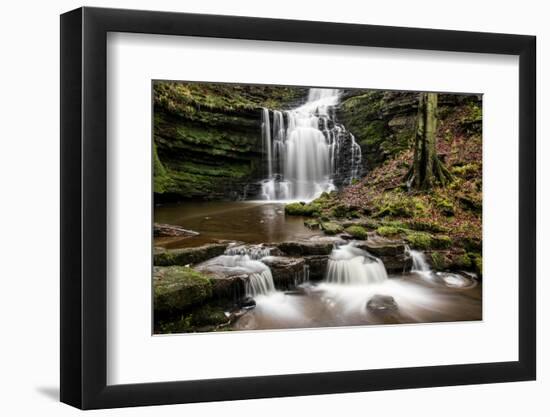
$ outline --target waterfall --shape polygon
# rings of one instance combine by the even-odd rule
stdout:
[[[254,297],[272,293],[276,291],[272,274],[270,268],[259,260],[266,253],[261,251],[258,244],[255,250],[250,251],[251,255],[247,254],[243,246],[231,248],[227,249],[225,254],[205,261],[202,265],[210,270],[214,270],[233,275],[247,275],[248,279],[245,283],[245,292],[247,296]],[[263,248],[265,252],[270,249]]]
[[[405,246],[405,253],[409,255],[412,259],[413,263],[411,271],[413,272],[428,273],[432,271],[426,260],[424,253],[420,251],[412,250],[409,246]]]
[[[283,112],[276,110],[271,111],[273,123],[270,123],[270,110],[262,108],[262,144],[266,160],[267,176],[262,183],[261,197],[266,200],[311,200],[317,197],[323,192],[335,190],[335,180],[343,184],[348,184],[361,175],[362,165],[361,149],[354,137],[343,125],[336,122],[334,107],[339,103],[340,92],[336,89],[311,88],[306,103],[292,110]]]
[[[382,261],[367,252],[356,247],[352,243],[333,249],[328,262],[326,280],[331,283],[346,284],[363,284],[380,283],[388,279],[386,270]]]
[[[246,283],[245,288],[246,295],[254,298],[259,295],[265,295],[270,293],[275,292],[275,287],[272,275],[270,270],[266,265],[266,269],[258,273],[252,273]]]
[[[268,109],[264,108],[262,111],[262,144],[264,152],[266,156],[267,168],[267,173],[269,179],[272,175],[272,148],[271,133],[269,113]]]

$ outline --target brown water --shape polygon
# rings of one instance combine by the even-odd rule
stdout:
[[[190,247],[223,240],[234,240],[249,243],[274,243],[308,237],[319,234],[303,226],[304,218],[299,216],[285,216],[283,203],[243,201],[239,202],[223,202],[218,201],[206,202],[202,201],[156,206],[154,210],[154,222],[178,225],[199,232],[199,236],[188,238],[155,238],[155,246],[162,246],[168,248]]]
[[[305,284],[300,291],[289,293],[278,292],[254,298],[257,304],[255,308],[250,310],[233,324],[233,330],[248,330],[328,327],[365,325],[469,321],[482,320],[481,284],[474,280],[464,288],[450,287],[438,279],[429,279],[419,274],[412,273],[404,276],[392,277],[380,284],[358,285],[348,285],[323,283],[313,284]],[[368,301],[374,294],[391,295],[397,304],[397,310],[379,313],[370,311],[365,307]]]

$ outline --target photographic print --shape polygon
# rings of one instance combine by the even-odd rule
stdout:
[[[152,82],[153,249],[153,334],[210,332],[447,322],[482,320],[482,95],[471,94],[212,83],[156,80]]]

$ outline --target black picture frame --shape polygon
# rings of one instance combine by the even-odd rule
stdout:
[[[61,370],[61,401],[79,408],[87,409],[291,396],[532,380],[536,378],[536,100],[536,38],[532,36],[287,20],[83,7],[61,15]],[[107,369],[107,182],[106,41],[108,32],[121,32],[277,41],[514,55],[519,56],[519,282],[519,361],[505,362],[265,376],[107,386]]]

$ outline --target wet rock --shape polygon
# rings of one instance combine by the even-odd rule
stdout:
[[[411,270],[413,262],[411,257],[406,255],[403,253],[398,255],[390,256],[381,256],[379,257],[383,262],[387,272],[390,274],[395,274],[407,272]]]
[[[243,309],[251,309],[255,307],[256,305],[256,301],[251,297],[248,296],[243,298],[239,301],[239,307]]]
[[[190,230],[188,230],[180,226],[176,225],[164,224],[158,223],[154,223],[154,237],[189,237],[198,236],[200,233]]]
[[[305,264],[309,267],[309,280],[321,280],[324,278],[328,262],[329,255],[313,255],[304,257]]]
[[[208,277],[188,267],[176,266],[169,267],[155,267],[153,273],[154,307],[155,313],[166,314],[185,310],[193,306],[201,304],[212,297],[212,285]]]
[[[154,266],[167,266],[178,265],[183,266],[191,264],[196,264],[223,254],[228,245],[223,243],[215,243],[211,244],[207,244],[197,247],[178,249],[168,250],[154,254]]]
[[[398,309],[397,304],[392,296],[376,294],[369,299],[366,306],[367,310],[372,312],[379,313],[392,312]]]
[[[399,256],[404,254],[405,250],[405,245],[402,239],[390,239],[379,236],[375,234],[369,233],[368,240],[359,242],[356,246],[361,249],[365,250],[374,255],[378,257],[391,256]]]
[[[296,283],[302,282],[304,278],[304,268],[305,262],[303,258],[278,256],[270,256],[262,258],[262,262],[270,268],[273,277],[274,283],[277,288],[290,288],[294,287]]]
[[[319,238],[301,241],[289,241],[280,243],[276,246],[288,256],[299,256],[322,255],[329,255],[331,252],[335,244],[340,244],[344,242],[341,238],[336,237],[317,237]]]

